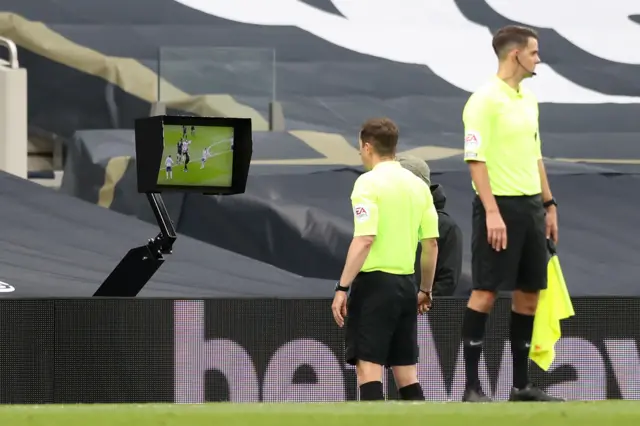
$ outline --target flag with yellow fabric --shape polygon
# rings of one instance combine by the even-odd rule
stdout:
[[[530,359],[545,371],[549,369],[555,358],[555,345],[561,337],[561,320],[566,319],[575,315],[571,299],[562,272],[554,243],[548,239],[548,248],[551,256],[548,265],[548,282],[547,289],[540,292],[540,296],[536,312],[530,354]]]

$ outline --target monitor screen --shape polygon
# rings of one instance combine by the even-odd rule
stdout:
[[[234,147],[234,127],[218,126],[203,126],[164,124],[163,129],[163,151],[156,185],[167,186],[227,187],[232,187],[233,175]]]
[[[135,120],[135,139],[137,186],[140,193],[156,193],[171,192],[198,193],[208,195],[228,195],[244,193],[246,186],[253,150],[251,118],[177,116],[163,115],[140,118]]]

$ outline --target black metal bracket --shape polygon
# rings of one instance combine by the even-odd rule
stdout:
[[[155,255],[157,259],[162,259],[164,255],[172,254],[172,247],[177,237],[175,229],[161,195],[157,193],[147,193],[146,195],[161,232],[154,238],[148,241],[147,246],[151,252]]]
[[[149,239],[146,245],[132,248],[125,256],[93,295],[93,297],[135,297],[141,290],[165,261],[164,256],[172,253],[172,248],[177,236],[175,228],[160,193],[147,193],[147,198],[161,232],[154,239]]]

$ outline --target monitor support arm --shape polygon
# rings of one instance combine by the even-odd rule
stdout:
[[[175,228],[160,194],[156,193],[146,193],[147,197],[161,232],[154,239],[149,239],[146,245],[137,247],[130,250],[93,295],[93,297],[136,297],[142,289],[165,261],[164,255],[172,254],[172,247],[177,237]]]
[[[147,198],[154,214],[157,223],[160,229],[160,233],[153,239],[149,239],[147,246],[151,252],[155,255],[157,259],[162,259],[164,255],[172,254],[172,247],[177,237],[173,223],[170,217],[160,193],[147,193]]]

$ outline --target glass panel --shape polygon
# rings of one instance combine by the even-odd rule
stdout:
[[[158,101],[168,103],[184,100],[185,96],[212,95],[230,95],[240,102],[252,104],[259,103],[261,109],[266,109],[269,103],[275,100],[276,87],[275,64],[275,50],[258,48],[182,47],[161,47],[159,53],[159,72]]]

